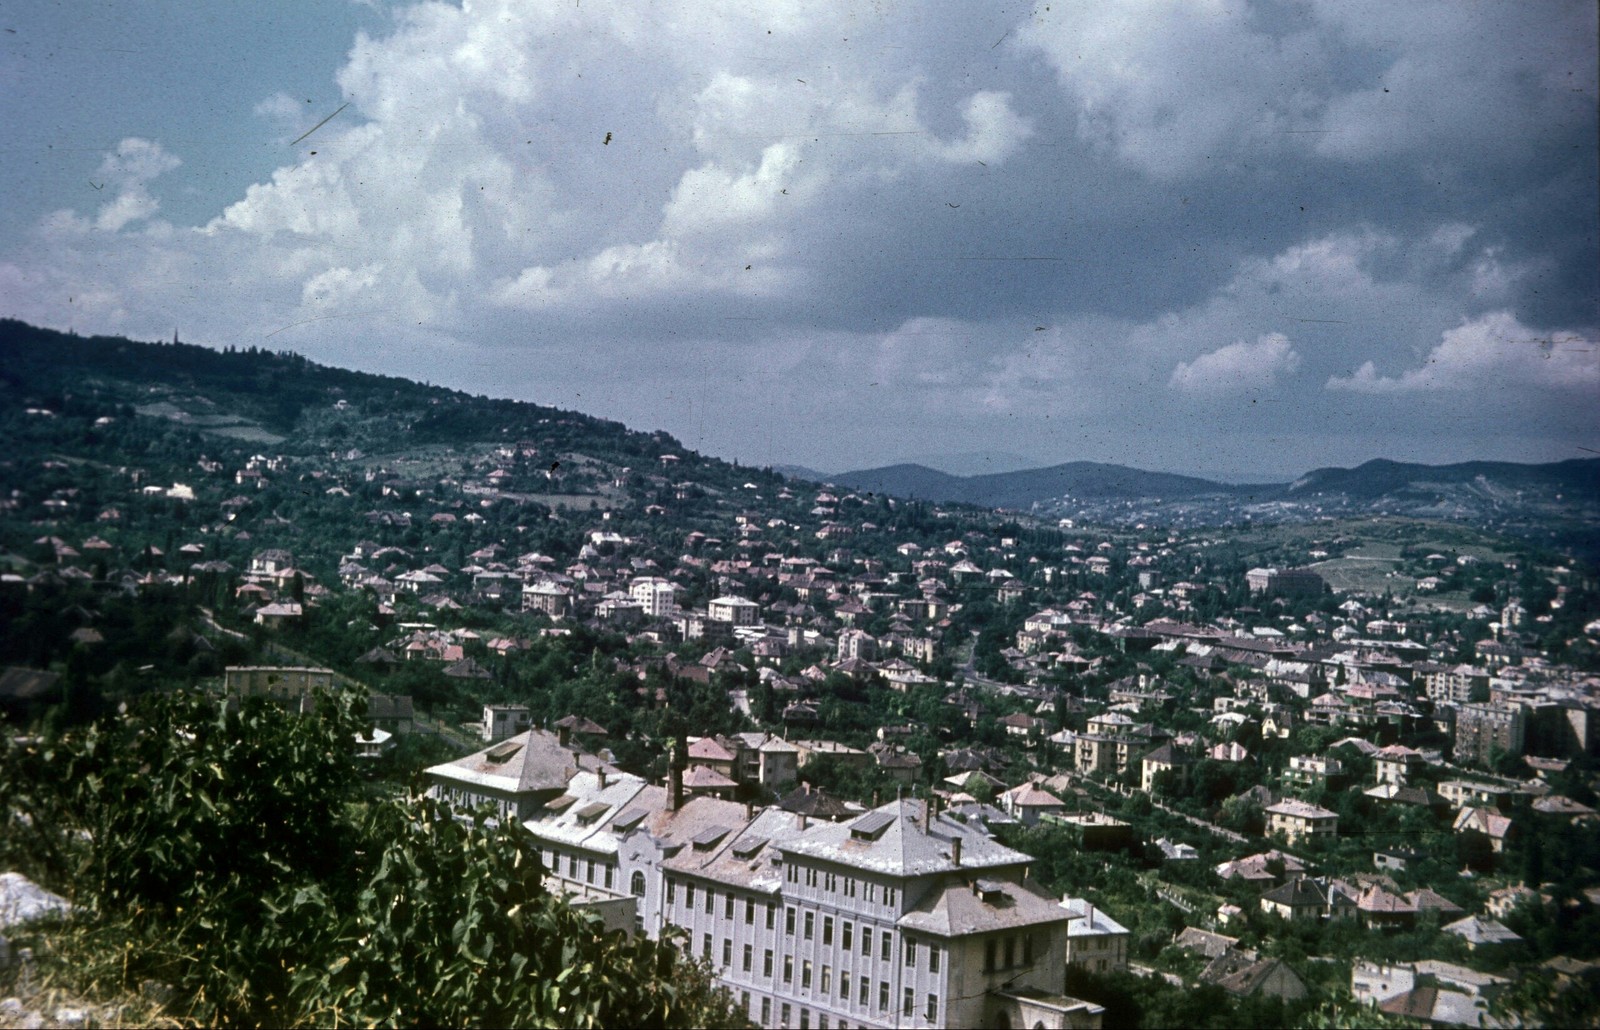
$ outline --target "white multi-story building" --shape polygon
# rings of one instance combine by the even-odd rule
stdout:
[[[641,577],[633,580],[629,587],[629,596],[640,604],[644,614],[648,617],[655,618],[669,617],[677,613],[678,606],[676,598],[679,588],[668,580],[660,577]]]
[[[737,596],[725,595],[712,600],[708,605],[708,617],[712,620],[729,623],[735,626],[754,626],[759,620],[760,608],[756,603]]]
[[[544,864],[548,886],[598,910],[608,923],[656,936],[679,934],[687,951],[710,961],[753,1021],[764,1027],[1099,1027],[1101,1007],[1063,995],[1071,925],[1085,916],[1037,890],[1029,880],[1030,857],[1000,845],[979,829],[912,800],[891,801],[842,824],[816,821],[775,808],[760,809],[711,797],[685,795],[679,770],[667,786],[652,784],[561,746],[553,735],[533,730],[473,756],[427,770],[436,794],[463,801],[490,800],[523,819]],[[1091,936],[1111,928],[1102,914]]]

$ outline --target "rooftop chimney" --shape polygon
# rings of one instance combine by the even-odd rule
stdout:
[[[683,774],[687,756],[687,743],[685,734],[679,734],[669,750],[669,796],[668,800],[669,810],[676,811],[682,807],[683,799]]]
[[[607,775],[606,770],[602,767],[597,768],[597,773],[599,789],[602,790],[606,789],[607,785]]]
[[[952,844],[951,857],[953,865],[960,866],[962,859],[962,848],[963,840],[959,835],[952,839]]]

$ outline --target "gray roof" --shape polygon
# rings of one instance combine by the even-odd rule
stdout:
[[[1057,922],[1066,923],[1072,916],[1054,898],[1040,894],[1030,884],[980,881],[982,889],[961,881],[952,881],[930,891],[898,921],[901,928],[948,937],[1011,929]]]
[[[991,869],[1030,863],[1030,857],[999,844],[977,829],[940,813],[925,832],[921,824],[925,803],[919,800],[904,799],[888,803],[850,822],[813,825],[802,837],[781,846],[786,852],[834,862],[864,871],[899,876],[911,876],[973,868]],[[959,867],[953,860],[952,840],[962,840],[962,855]]]
[[[602,770],[615,774],[615,768],[596,757],[561,745],[556,735],[542,730],[530,730],[460,759],[429,768],[426,774],[436,779],[518,793],[561,792],[578,772]]]

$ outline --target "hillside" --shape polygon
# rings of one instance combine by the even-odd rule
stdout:
[[[1475,522],[1581,545],[1600,516],[1600,458],[1538,465],[1480,461],[1438,467],[1376,459],[1354,468],[1320,468],[1288,484],[1239,485],[1102,463],[1070,462],[1045,468],[962,477],[913,463],[828,475],[793,466],[761,473],[694,453],[666,433],[634,431],[616,422],[525,402],[488,398],[390,377],[318,365],[292,353],[79,337],[0,320],[0,391],[10,440],[49,447],[71,421],[77,458],[125,465],[125,439],[107,428],[119,418],[164,425],[167,449],[181,436],[186,450],[269,449],[290,456],[327,458],[338,468],[406,488],[467,459],[499,455],[504,464],[494,484],[495,495],[557,509],[657,503],[686,483],[727,500],[737,491],[778,483],[778,476],[832,482],[863,493],[1115,523],[1232,524],[1247,520],[1302,521],[1334,515],[1401,515]],[[143,439],[141,453],[164,454],[163,446]]]

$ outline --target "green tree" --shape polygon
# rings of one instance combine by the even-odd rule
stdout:
[[[731,1001],[677,943],[606,933],[601,923],[543,891],[539,862],[516,823],[498,823],[487,810],[466,815],[427,799],[362,801],[351,753],[363,697],[320,698],[316,715],[296,716],[257,698],[226,707],[209,698],[181,694],[144,697],[124,714],[42,744],[9,744],[0,766],[0,800],[30,832],[4,835],[5,855],[74,899],[84,916],[61,952],[61,972],[89,991],[137,989],[146,978],[174,985],[171,1014],[204,1025],[360,1025],[699,1026],[738,1023]]]

